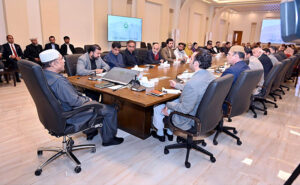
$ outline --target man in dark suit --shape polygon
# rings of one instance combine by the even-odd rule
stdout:
[[[129,67],[136,66],[134,65],[138,65],[140,64],[138,58],[137,58],[135,50],[136,46],[136,42],[132,40],[129,40],[127,43],[127,47],[125,51],[124,52],[123,54],[122,52],[124,64]]]
[[[265,54],[264,54],[262,49],[258,47],[254,47],[252,51],[253,55],[254,56],[259,59],[259,60],[262,64],[264,69],[264,78],[266,78],[268,74],[271,70],[273,66],[273,64],[270,58]]]
[[[160,53],[160,47],[158,43],[157,42],[153,43],[153,45],[152,50],[150,50],[147,52],[147,56],[146,60],[147,64],[158,64],[163,62],[164,61]]]
[[[203,48],[207,50],[208,50],[210,54],[216,54],[216,53],[213,48],[212,43],[213,42],[209,40],[208,42],[207,40],[207,45]]]
[[[14,39],[12,35],[7,35],[7,39],[8,43],[4,44],[3,45],[3,59],[4,59],[7,61],[4,63],[5,67],[12,69],[18,69],[17,62],[23,58],[23,53],[21,47],[17,44],[14,43]],[[16,77],[16,81],[21,83],[18,72],[15,73]]]
[[[41,64],[40,60],[39,55],[42,51],[43,50],[41,45],[39,44],[38,43],[37,38],[31,38],[33,39],[29,39],[31,40],[31,44],[27,45],[25,50],[24,53],[25,57],[29,59],[29,60],[37,63],[41,65]]]
[[[57,49],[55,50],[60,51],[59,46],[59,45],[55,43],[55,37],[54,36],[50,36],[49,38],[49,42],[51,43],[47,43],[45,46],[44,50],[53,49]]]
[[[66,42],[62,45],[61,46],[61,53],[63,56],[66,55],[70,55],[75,53],[75,50],[73,45],[71,44],[70,43],[70,38],[67,36],[64,37],[64,42]]]
[[[226,42],[225,46],[220,48],[220,52],[225,53],[225,55],[227,55],[230,49],[231,45],[231,43],[230,42]]]

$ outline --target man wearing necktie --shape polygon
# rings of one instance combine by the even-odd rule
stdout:
[[[48,42],[45,46],[45,50],[52,49],[57,49],[55,50],[60,51],[59,46],[59,45],[55,43],[55,37],[54,36],[50,36],[49,39],[49,44]]]
[[[6,60],[4,64],[6,68],[13,69],[11,70],[16,70],[18,69],[17,62],[23,58],[23,53],[21,47],[17,44],[14,43],[14,39],[12,35],[7,35],[7,43],[3,45],[3,59],[5,59]],[[18,72],[15,72],[17,82],[21,82],[19,76]]]

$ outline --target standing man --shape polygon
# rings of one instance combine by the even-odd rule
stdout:
[[[176,57],[174,53],[173,48],[174,43],[173,39],[169,38],[166,41],[167,46],[165,47],[161,50],[161,54],[164,60],[168,60],[166,61],[171,62],[175,61]]]
[[[50,36],[49,39],[49,43],[46,44],[44,49],[46,50],[49,49],[56,49],[57,51],[61,51],[59,49],[59,45],[55,43],[55,37],[54,36]]]
[[[58,51],[53,49],[41,52],[39,56],[40,56],[46,80],[51,90],[55,96],[61,103],[62,109],[65,111],[70,111],[75,109],[92,100],[90,98],[80,95],[75,89],[72,85],[63,75],[59,74],[64,71],[64,59]],[[99,110],[98,115],[103,117],[103,125],[100,129],[102,140],[102,145],[104,146],[117,145],[122,143],[124,139],[116,137],[117,131],[117,111],[113,106],[102,104],[103,108]],[[75,128],[78,123],[88,121],[92,116],[92,110],[87,110],[66,120],[67,124],[74,125]]]
[[[70,55],[75,53],[75,50],[73,45],[71,44],[70,43],[70,38],[67,36],[65,36],[64,39],[64,43],[65,44],[61,45],[61,53],[63,56],[66,55]]]
[[[17,44],[14,43],[14,39],[12,35],[7,35],[7,43],[2,46],[3,48],[3,54],[2,54],[4,59],[6,59],[6,62],[4,63],[5,67],[12,69],[18,69],[17,62],[23,58],[23,53],[21,47]],[[18,72],[15,72],[16,80],[17,82],[21,82]]]
[[[41,64],[40,60],[39,55],[42,51],[43,50],[41,45],[39,44],[38,43],[37,38],[32,38],[30,39],[31,43],[32,44],[27,45],[25,50],[24,53],[25,57],[29,59],[29,60],[37,63],[41,65]]]
[[[120,52],[121,46],[120,42],[113,42],[112,44],[112,48],[110,52],[104,57],[104,61],[111,67],[109,68],[117,67],[121,67],[121,68],[125,67],[125,65],[124,63],[122,54]]]
[[[137,58],[135,50],[136,46],[136,42],[132,40],[129,40],[127,43],[127,47],[123,54],[123,59],[125,66],[131,67],[137,65],[139,65],[140,64],[138,58]]]
[[[154,42],[153,45],[152,50],[148,50],[147,55],[147,60],[146,58],[147,64],[158,64],[163,62],[164,61],[160,53],[160,47],[158,43],[156,42]]]
[[[176,56],[176,60],[179,61],[185,62],[188,58],[188,57],[184,50],[185,44],[180,42],[178,45],[179,46],[175,49],[174,54]]]
[[[110,70],[110,69],[109,65],[104,62],[100,56],[101,56],[101,48],[100,46],[95,44],[88,48],[88,52],[87,52],[79,57],[78,59],[77,66],[77,75],[83,76],[88,75],[92,75],[102,73]],[[86,89],[85,92],[86,95],[94,100],[99,101],[100,93]]]

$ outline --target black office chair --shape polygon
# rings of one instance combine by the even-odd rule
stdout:
[[[293,71],[296,66],[298,62],[298,57],[295,55],[289,58],[292,60],[292,63],[287,72],[285,77],[285,81],[290,80],[293,80],[293,82],[295,81],[292,79],[292,75]]]
[[[75,54],[81,54],[85,53],[83,48],[81,47],[75,47],[74,50],[75,50]]]
[[[253,101],[252,101],[250,109],[256,114],[255,110],[259,110],[264,112],[264,115],[267,115],[267,108],[265,104],[265,103],[269,103],[274,105],[275,108],[279,108],[278,107],[276,103],[269,100],[267,100],[267,96],[269,95],[273,82],[278,74],[279,74],[280,70],[282,67],[282,63],[281,63],[273,66],[273,67],[267,76],[264,80],[264,84],[263,85],[260,93],[256,95],[253,96]],[[257,107],[254,103],[256,102],[260,102],[263,106],[263,108],[261,108]]]
[[[147,43],[147,49],[150,50],[152,49],[152,47],[151,43]]]
[[[140,47],[141,48],[147,48],[146,43],[145,42],[141,42]]]
[[[213,130],[218,124],[218,123],[223,121],[222,105],[229,90],[233,81],[233,75],[227,75],[214,80],[209,84],[209,85],[198,107],[196,115],[194,116],[189,115],[178,112],[172,112],[169,117],[165,117],[164,121],[167,126],[173,131],[174,135],[177,135],[177,140],[178,144],[174,144],[165,146],[164,150],[164,154],[168,154],[170,149],[186,148],[187,150],[185,161],[185,166],[189,169],[191,165],[188,161],[189,157],[190,149],[194,149],[203,153],[209,156],[212,163],[216,161],[214,155],[197,145],[202,143],[202,146],[206,146],[205,140],[201,136]],[[197,131],[194,133],[183,130],[175,126],[172,121],[172,118],[175,114],[181,116],[189,118],[194,120],[195,122],[194,126]],[[180,138],[186,138],[184,139],[178,139]],[[182,143],[179,142],[182,141]]]
[[[84,51],[87,52],[88,52],[88,49],[92,46],[94,45],[84,45]]]
[[[276,93],[276,92],[281,91],[279,92],[285,93],[280,86],[282,82],[284,79],[285,74],[288,69],[288,68],[290,65],[290,59],[286,59],[282,61],[282,64],[278,74],[275,78],[272,85],[271,90],[269,94],[273,99],[276,103],[277,100],[275,96],[278,96],[281,100],[282,98],[282,96],[281,95]]]
[[[235,83],[231,88],[227,96],[223,106],[224,106],[228,107],[224,111],[224,117],[227,117],[229,122],[232,122],[231,118],[242,114],[248,111],[251,103],[251,99],[254,88],[255,89],[261,78],[263,73],[263,70],[247,70],[242,72]],[[236,139],[238,146],[242,144],[239,137],[238,137],[234,134],[237,134],[236,128],[232,127],[223,126],[223,122],[220,122],[216,129],[217,131],[214,137],[213,141],[214,145],[218,145],[217,139],[220,133],[223,132],[228,135]],[[232,134],[230,131],[231,129],[233,132]]]
[[[161,42],[161,48],[163,48],[167,46],[166,42]]]
[[[69,135],[80,132],[87,129],[92,128],[97,128],[102,126],[101,124],[102,118],[97,115],[98,111],[102,108],[101,104],[94,102],[89,102],[71,111],[65,112],[62,108],[62,106],[50,89],[45,78],[43,71],[39,65],[29,61],[23,60],[19,62],[18,61],[18,65],[25,83],[33,99],[37,109],[39,119],[44,126],[49,132],[52,136],[59,137],[63,137],[62,147],[52,148],[40,148],[36,151],[38,155],[42,155],[43,151],[58,152],[46,161],[46,162],[39,166],[35,172],[35,175],[38,176],[42,173],[42,168],[53,161],[59,157],[63,155],[67,155],[76,165],[74,171],[78,174],[81,170],[81,164],[80,162],[73,153],[73,151],[84,149],[91,149],[92,153],[96,151],[95,144],[79,145],[74,145],[74,141],[72,139]],[[88,110],[92,110],[91,118],[87,122],[79,124],[75,126],[67,123],[67,120],[72,117],[79,114],[86,114],[83,112]]]
[[[76,74],[77,66],[78,58],[83,54],[75,54],[71,55],[67,55],[63,56],[65,57],[65,69],[67,73],[67,74],[70,78],[70,76],[75,76]]]
[[[141,49],[136,49],[135,51],[138,59],[139,59],[140,64],[145,64],[147,61],[146,62],[148,49],[146,48],[139,48]]]
[[[104,61],[105,56],[110,53],[108,52],[110,51],[106,51],[101,53],[101,57]],[[106,62],[106,61],[105,60],[105,62]]]

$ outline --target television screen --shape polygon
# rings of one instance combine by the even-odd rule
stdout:
[[[261,33],[260,38],[260,42],[265,43],[271,42],[272,43],[276,43],[281,44],[279,43],[284,43],[281,36],[281,24],[280,19],[264,19],[262,23]]]
[[[127,40],[141,41],[142,39],[142,19],[138,18],[124,17],[118,16],[108,15],[108,41],[129,41]]]

